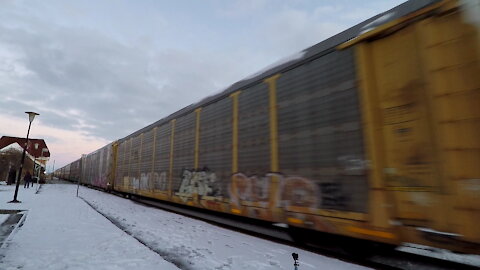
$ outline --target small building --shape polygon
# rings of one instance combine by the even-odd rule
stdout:
[[[31,163],[34,175],[40,175],[41,171],[46,169],[46,164],[50,157],[50,153],[44,139],[29,139],[26,154],[26,163]],[[0,181],[12,182],[12,178],[16,178],[12,174],[18,172],[19,166],[19,160],[14,158],[10,155],[2,160],[0,160]],[[26,145],[26,138],[13,137],[7,136],[2,136],[0,139],[0,154],[4,154],[10,152],[23,152],[23,150]]]

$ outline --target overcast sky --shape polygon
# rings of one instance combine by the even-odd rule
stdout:
[[[55,0],[0,0],[0,135],[25,137],[28,125],[26,110],[41,113],[32,126],[31,137],[44,138],[52,154],[49,171],[54,159],[58,168],[80,157],[81,153],[89,153],[112,141],[123,137],[184,107],[220,90],[278,60],[302,50],[379,13],[405,2],[401,0],[151,0],[79,0],[75,1]]]

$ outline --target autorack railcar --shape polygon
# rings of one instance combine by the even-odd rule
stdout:
[[[412,0],[366,21],[286,59],[281,63],[234,84],[223,92],[191,105],[93,153],[90,159],[82,159],[82,182],[120,192],[162,200],[314,230],[392,244],[407,242],[423,244],[469,253],[479,253],[480,232],[477,228],[480,217],[480,57],[478,14],[472,14],[478,7],[478,1],[430,0]]]

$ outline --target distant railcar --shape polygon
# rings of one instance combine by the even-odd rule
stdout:
[[[83,155],[81,159],[82,163],[81,180],[79,181],[83,184],[97,187],[105,189],[110,188],[108,179],[111,177],[110,174],[113,173],[112,168],[113,168],[112,161],[112,144],[109,144],[87,155]]]
[[[162,200],[299,227],[391,244],[409,242],[429,245],[469,253],[480,253],[480,115],[480,57],[478,14],[469,14],[476,1],[430,0],[410,1],[368,20],[293,56],[277,66],[234,84],[225,91],[179,111],[82,158],[81,183]],[[62,168],[59,175],[70,175],[72,168]]]
[[[79,159],[63,167],[58,169],[54,172],[54,176],[66,180],[70,181],[75,182],[79,181],[82,166],[81,163],[81,159]]]
[[[70,172],[68,177],[68,181],[69,180],[76,182],[80,180],[81,168],[81,159],[78,159],[70,164]]]

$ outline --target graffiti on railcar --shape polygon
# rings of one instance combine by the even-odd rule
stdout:
[[[194,193],[200,196],[219,196],[221,193],[221,189],[220,184],[215,173],[211,171],[206,167],[202,169],[193,170],[182,169],[181,177],[182,181],[179,190],[175,194],[185,201],[192,197]]]
[[[132,181],[132,185],[133,189],[137,190],[140,189],[140,179],[136,177],[132,177],[131,179]]]
[[[356,155],[345,155],[337,158],[337,165],[342,175],[364,175],[368,172],[366,172],[369,165],[367,160],[365,160],[360,157]]]
[[[107,179],[106,175],[102,175],[98,177],[97,177],[92,180],[92,184],[95,186],[102,187],[106,187]]]
[[[232,182],[229,189],[230,195],[230,199],[233,204],[240,205],[240,202],[243,201],[264,202],[268,201],[269,195],[269,185],[273,176],[277,176],[277,174],[268,174],[263,177],[259,177],[255,175],[247,176],[242,173],[237,173],[232,176]]]
[[[271,200],[276,207],[288,207],[290,206],[312,208],[327,208],[334,209],[345,208],[350,199],[343,190],[341,179],[337,179],[332,182],[324,182],[320,183],[301,176],[287,176],[277,173],[270,173],[262,177],[256,175],[248,176],[242,173],[237,173],[232,176],[232,182],[229,189],[230,200],[233,205],[239,206],[244,202],[256,202],[260,206],[266,207]],[[270,198],[270,186],[274,181],[274,177],[280,184],[277,194],[272,194],[273,198]]]
[[[162,172],[158,173],[156,172],[152,173],[151,171],[147,173],[141,173],[139,179],[138,177],[126,176],[123,177],[123,184],[125,187],[129,187],[134,189],[147,191],[148,190],[157,190],[166,191],[168,188],[167,172]]]
[[[349,207],[350,198],[344,190],[342,179],[338,178],[331,181],[316,181],[300,176],[287,176],[277,173],[269,173],[264,176],[252,175],[248,176],[242,173],[237,173],[232,176],[232,180],[228,188],[230,200],[233,205],[241,206],[243,202],[255,202],[257,207],[267,207],[274,205],[277,207],[296,207],[334,209],[345,209]],[[206,196],[217,197],[222,196],[222,192],[220,181],[215,173],[205,166],[203,169],[182,169],[181,176],[181,184],[175,195],[181,198],[185,202],[196,196]],[[168,180],[166,172],[141,173],[139,177],[124,177],[124,185],[134,190],[160,190],[164,191],[168,190]],[[271,190],[273,182],[278,182],[279,185],[274,194]],[[350,170],[351,174],[357,174],[352,172],[356,170]]]
[[[330,182],[328,183],[319,183],[320,188],[321,192],[322,204],[321,203],[322,208],[343,208],[347,207],[348,197],[343,193],[341,183],[337,182]]]
[[[123,186],[129,188],[136,190],[138,190],[140,186],[140,179],[135,177],[124,176],[123,179]]]
[[[151,173],[141,173],[140,178],[139,185],[140,183],[140,189],[143,190],[149,190],[150,188],[149,181],[149,177]]]
[[[153,175],[153,181],[152,181],[154,190],[155,189],[158,190],[166,191],[168,188],[167,172],[165,171],[158,173],[156,171]]]
[[[318,205],[319,195],[318,189],[314,182],[305,178],[295,176],[289,177],[276,173],[270,173],[262,177],[256,175],[248,176],[242,173],[233,174],[230,190],[230,199],[233,204],[239,206],[242,201],[249,202],[256,202],[265,207],[270,199],[270,183],[272,183],[274,178],[278,180],[281,184],[279,191],[279,193],[274,195],[276,201],[275,205],[282,207],[289,206],[316,207]]]
[[[314,182],[308,179],[302,177],[294,176],[282,178],[281,194],[280,201],[282,206],[292,206],[307,207],[316,208],[319,204],[319,200],[323,200],[317,195],[319,194],[317,186]]]

